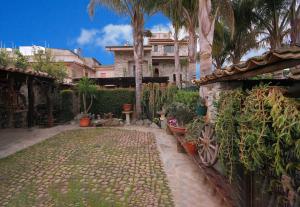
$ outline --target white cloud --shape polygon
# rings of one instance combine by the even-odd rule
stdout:
[[[165,33],[171,32],[173,38],[174,36],[175,31],[173,25],[170,23],[167,24],[160,24],[152,26],[152,28],[150,29],[152,33],[159,32],[163,32],[163,33],[167,32]],[[188,34],[185,28],[184,27],[180,29],[178,35],[179,39],[182,39],[188,36]]]
[[[110,45],[119,45],[123,44],[127,42],[132,43],[132,29],[131,25],[127,24],[122,25],[118,25],[108,24],[110,25],[106,25],[101,31],[101,32],[100,36],[96,38],[96,44],[102,47],[104,47]]]
[[[78,40],[76,40],[79,45],[84,45],[92,43],[95,37],[99,31],[95,29],[88,30],[86,29],[81,29],[81,33],[79,37],[76,39]]]
[[[81,29],[81,33],[79,37],[78,37],[76,41],[79,45],[83,46],[84,45],[97,45],[103,47],[103,48],[110,45],[121,45],[127,42],[132,43],[132,29],[131,25],[127,24],[119,25],[108,24],[110,25],[107,25],[101,29]]]

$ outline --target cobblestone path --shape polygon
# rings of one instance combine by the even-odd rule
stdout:
[[[143,206],[161,206],[166,207],[174,205],[166,177],[161,164],[159,153],[157,149],[155,139],[151,133],[113,129],[87,129],[83,130],[66,131],[47,140],[28,148],[6,158],[0,159],[0,206],[92,206],[132,206],[136,207]]]

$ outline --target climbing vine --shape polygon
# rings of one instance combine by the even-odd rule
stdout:
[[[217,103],[218,109],[218,115],[216,121],[216,125],[215,129],[219,144],[219,158],[227,176],[231,182],[234,171],[235,167],[239,160],[239,150],[238,145],[239,137],[238,130],[239,118],[241,113],[242,101],[245,95],[241,89],[236,89],[238,90],[225,91],[220,94],[220,98],[218,104]]]
[[[284,192],[287,200],[293,205],[300,190],[300,181],[299,179],[300,171],[300,105],[299,100],[286,97],[285,91],[281,88],[262,85],[244,93],[239,89],[221,93],[218,105],[218,116],[216,122],[216,132],[220,146],[219,153],[220,160],[231,181],[235,168],[235,166],[240,163],[246,171],[258,173],[268,179],[267,189],[273,192]]]

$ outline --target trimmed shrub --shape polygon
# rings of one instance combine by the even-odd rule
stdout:
[[[61,100],[61,115],[60,117],[61,121],[66,122],[72,120],[74,117],[73,108],[74,92],[71,90],[63,90],[60,92]]]
[[[116,88],[118,89],[101,89],[97,90],[93,104],[90,112],[93,114],[102,114],[111,112],[117,117],[121,117],[122,115],[122,105],[126,103],[134,104],[135,102],[135,93],[134,89]]]

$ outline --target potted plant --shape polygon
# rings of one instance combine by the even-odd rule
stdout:
[[[86,127],[90,125],[90,118],[88,114],[88,113],[91,108],[93,103],[93,99],[95,98],[95,93],[97,89],[97,86],[90,80],[86,77],[83,77],[79,82],[77,86],[82,102],[82,110],[83,108],[82,116],[80,120],[80,126],[82,127]]]
[[[170,129],[173,134],[181,136],[185,135],[186,131],[186,129],[185,125],[189,123],[193,118],[195,114],[192,111],[189,107],[182,103],[175,102],[171,104],[167,111],[168,117],[169,117],[168,122],[169,129]]]
[[[200,134],[205,123],[205,122],[203,117],[196,117],[188,124],[187,125],[187,133],[186,133],[184,146],[187,151],[190,155],[196,155],[197,151],[197,146],[198,138]]]
[[[123,111],[129,112],[127,111],[132,111],[132,104],[126,103],[124,104],[123,105]]]
[[[205,104],[205,100],[202,98],[200,98],[199,102],[196,107],[196,114],[199,116],[205,116],[207,112],[207,108]]]

